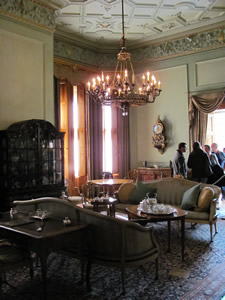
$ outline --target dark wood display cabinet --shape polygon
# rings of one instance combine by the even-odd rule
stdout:
[[[17,200],[29,199],[47,196],[59,197],[65,189],[64,178],[64,133],[57,131],[55,127],[49,122],[44,120],[33,119],[15,123],[9,126],[7,130],[0,131],[0,167],[1,175],[0,186],[1,190],[0,199],[0,211],[8,210],[12,206],[12,201]]]

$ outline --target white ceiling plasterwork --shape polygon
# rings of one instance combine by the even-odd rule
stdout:
[[[187,1],[165,0],[124,0],[125,20],[125,32],[128,43],[128,47],[136,47],[140,44],[153,42],[159,39],[168,38],[173,35],[182,34],[184,35],[187,31],[194,30],[208,26],[208,29],[216,24],[220,24],[225,23],[225,0],[197,0]],[[56,30],[61,34],[65,33],[70,34],[73,39],[83,40],[87,43],[96,47],[107,49],[119,48],[119,41],[121,37],[121,0],[83,0],[78,1],[74,0],[60,0],[61,8],[56,10]]]

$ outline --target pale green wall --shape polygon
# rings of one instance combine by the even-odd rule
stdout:
[[[173,159],[174,153],[176,149],[177,145],[180,141],[189,142],[188,125],[188,96],[187,73],[187,66],[181,66],[172,68],[164,69],[154,72],[155,76],[161,80],[162,84],[162,94],[156,99],[155,103],[136,108],[132,108],[130,111],[130,116],[131,132],[130,136],[131,144],[131,166],[133,167],[140,166],[144,160],[147,160],[149,165],[160,164],[169,166],[169,161]],[[165,131],[167,143],[164,154],[160,154],[152,145],[153,127],[158,117],[158,114],[165,127]]]
[[[53,34],[48,32],[40,31],[33,27],[21,24],[0,16],[0,91],[0,129],[5,129],[11,124],[18,121],[35,118],[46,119],[54,124],[54,110],[53,87]]]
[[[168,166],[171,159],[172,161],[179,142],[186,142],[188,146],[188,150],[185,155],[187,159],[190,147],[189,141],[188,104],[190,95],[212,92],[216,90],[224,90],[225,82],[225,67],[224,48],[218,49],[167,60],[142,67],[136,68],[140,74],[148,69],[153,70],[155,75],[162,81],[162,92],[154,104],[148,104],[142,107],[130,109],[130,138],[131,160],[131,169],[142,165],[143,161],[147,160],[149,165],[160,164],[163,166]],[[153,126],[157,119],[159,114],[165,126],[166,132],[165,132],[168,143],[166,148],[164,154],[160,154],[156,149],[152,147]]]

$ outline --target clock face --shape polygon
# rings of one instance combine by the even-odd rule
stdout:
[[[163,126],[160,124],[156,124],[158,125],[154,125],[153,130],[153,131],[155,134],[159,134],[162,133],[163,130]]]

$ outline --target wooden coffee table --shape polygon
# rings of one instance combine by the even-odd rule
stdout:
[[[164,222],[164,221],[168,222],[168,251],[170,251],[171,231],[171,221],[175,221],[177,220],[181,222],[181,240],[182,256],[182,260],[184,260],[185,239],[185,217],[187,214],[187,212],[177,207],[171,206],[176,209],[177,212],[172,214],[157,215],[155,214],[147,214],[142,212],[138,210],[138,205],[134,205],[127,208],[126,209],[128,216],[129,220],[132,220],[140,223],[141,224],[145,224],[149,222]]]

